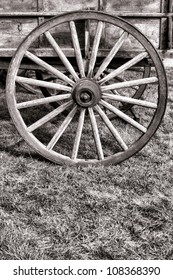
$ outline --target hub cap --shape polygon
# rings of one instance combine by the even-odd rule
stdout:
[[[73,100],[80,106],[85,108],[94,106],[100,101],[101,97],[101,90],[98,84],[94,81],[86,78],[87,79],[82,79],[78,82],[76,83],[72,93]]]

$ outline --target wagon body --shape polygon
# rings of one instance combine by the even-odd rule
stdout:
[[[6,84],[6,92],[7,102],[10,114],[18,131],[27,143],[44,157],[56,163],[72,164],[102,164],[119,163],[132,156],[144,147],[159,127],[165,111],[167,95],[167,84],[165,72],[161,58],[172,57],[172,0],[118,0],[71,0],[62,1],[54,0],[0,0],[0,65],[1,73],[8,69]],[[18,84],[28,90],[26,94],[18,91]]]
[[[64,13],[64,12],[84,10],[98,10],[106,12],[113,15],[120,16],[126,19],[135,26],[139,28],[160,52],[163,57],[171,57],[172,53],[172,0],[134,0],[132,6],[132,1],[128,0],[117,1],[113,0],[92,0],[88,1],[80,0],[67,1],[49,0],[1,0],[0,5],[0,57],[3,58],[1,62],[1,68],[5,67],[4,60],[4,57],[8,58],[12,56],[22,40],[24,39],[29,32],[47,19],[55,15]],[[54,54],[50,48],[45,48],[45,43],[43,38],[40,38],[33,47],[39,56],[53,56]],[[65,25],[62,31],[61,43],[64,45],[65,52],[70,56],[74,55],[70,42],[68,41],[69,35],[66,31]],[[137,50],[138,46],[133,45],[133,42],[129,42],[131,49]],[[109,35],[103,48],[106,49],[106,43],[108,44],[110,39]],[[111,29],[110,31],[110,37],[112,36]]]

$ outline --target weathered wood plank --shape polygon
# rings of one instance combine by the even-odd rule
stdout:
[[[37,11],[37,1],[35,0],[1,0],[0,3],[0,12],[20,12],[18,11],[22,12]]]
[[[101,7],[102,10],[110,12],[117,11],[138,12],[142,12],[159,13],[162,0],[133,0],[133,6],[131,0],[121,0],[117,1],[113,0],[87,0],[89,1],[83,0],[68,0],[64,1],[50,0],[12,0],[14,1],[8,0],[0,0],[0,12],[18,12],[41,11],[49,12],[56,11],[61,11],[59,12],[67,11],[87,9],[98,9]]]
[[[169,29],[168,24],[168,19],[166,18],[162,18],[160,22],[160,48],[165,50],[166,49],[168,48],[168,34],[169,30],[167,29]],[[168,12],[169,10],[169,2],[171,1],[167,0],[161,0],[161,12]]]
[[[168,13],[152,12],[142,12],[134,11],[136,12],[118,11],[112,11],[111,15],[112,14],[123,18],[160,18],[165,17],[165,18],[169,17],[173,17],[173,13],[171,11],[168,15]],[[1,18],[8,17],[37,17],[50,17],[48,18],[62,14],[62,12],[61,11],[57,11],[53,12],[54,11],[38,12],[4,12],[0,11],[0,16]]]
[[[65,12],[70,11],[92,9],[98,9],[98,0],[68,0],[64,1],[50,0],[44,0],[44,10],[47,11],[60,11]]]
[[[147,36],[147,37],[153,44],[157,49],[159,46],[159,37],[160,21],[157,19],[128,19],[128,23],[129,22],[140,30],[143,34]],[[107,24],[106,26],[106,30],[105,35],[106,33],[105,40],[105,45],[108,49],[109,48],[119,39],[122,33],[122,31],[119,27],[115,30],[113,26]],[[121,47],[120,51],[125,50],[142,49],[142,46],[131,36],[129,36],[126,40]]]
[[[121,0],[117,1],[113,0],[102,0],[103,4],[103,10],[111,13],[114,11],[122,11],[133,12],[131,11],[138,12],[149,12],[151,13],[160,12],[160,10],[161,0],[132,0],[134,1],[128,0]]]
[[[36,19],[26,18],[22,18],[20,19],[16,18],[10,19],[12,18],[3,18],[5,19],[0,19],[0,39],[1,37],[0,44],[0,48],[13,48],[18,47],[20,43],[26,36],[32,30],[37,26],[37,21]],[[36,46],[37,46],[37,42],[33,45]]]

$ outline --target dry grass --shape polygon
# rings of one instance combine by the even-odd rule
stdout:
[[[169,97],[167,111],[163,122],[159,130],[146,147],[134,157],[119,165],[106,167],[88,167],[82,168],[78,167],[63,167],[50,163],[39,156],[24,143],[15,143],[20,139],[12,123],[7,110],[4,93],[0,95],[0,118],[1,122],[0,145],[0,157],[1,161],[0,178],[0,259],[57,259],[61,260],[70,259],[173,259],[173,180],[172,176],[173,168],[172,138],[173,134],[173,80],[170,69],[168,70],[169,84]]]

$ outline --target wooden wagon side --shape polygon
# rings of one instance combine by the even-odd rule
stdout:
[[[69,1],[45,0],[36,0],[38,1],[30,0],[26,1],[18,0],[13,1],[7,0],[2,0],[0,4],[0,34],[1,38],[0,43],[0,57],[12,57],[16,49],[29,32],[47,19],[55,15],[75,10],[100,10],[116,16],[120,16],[139,28],[149,39],[164,57],[172,55],[172,0],[147,0],[133,1],[133,6],[130,0],[122,1],[117,1],[111,0],[107,1],[101,0],[92,0],[88,1],[80,0]],[[39,55],[44,56],[48,56],[52,55],[51,51],[47,49],[44,52],[44,42],[40,39],[33,47],[37,49],[43,48],[39,51]],[[66,41],[66,49],[69,47],[68,36],[63,39]],[[65,29],[62,38],[65,36]],[[112,35],[110,30],[110,36]]]

